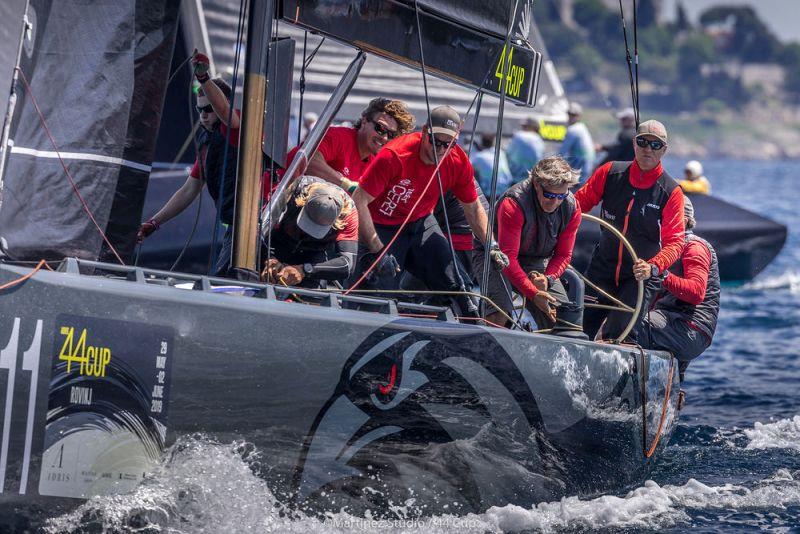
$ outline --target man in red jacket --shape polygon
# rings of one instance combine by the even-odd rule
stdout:
[[[686,243],[680,261],[664,272],[663,290],[660,294],[653,310],[649,312],[644,324],[642,344],[648,348],[670,351],[680,362],[681,381],[690,361],[702,354],[711,344],[716,327],[720,300],[720,280],[717,257],[714,249],[709,243],[692,232],[695,222],[693,208],[690,200],[685,198]]]
[[[505,325],[513,310],[512,302],[501,278],[511,282],[512,288],[527,299],[526,306],[533,316],[539,328],[551,328],[555,325],[556,309],[552,306],[557,302],[566,303],[568,299],[560,278],[570,263],[581,216],[580,210],[569,188],[578,183],[579,173],[572,170],[568,162],[558,155],[541,159],[530,172],[529,177],[508,189],[498,201],[496,217],[498,242],[501,251],[507,255],[510,264],[501,273],[490,271],[487,295],[504,312],[489,310],[486,319],[489,324]],[[476,249],[474,267],[479,281],[483,270],[483,250]]]
[[[636,342],[637,330],[657,288],[659,276],[681,256],[684,240],[683,193],[677,183],[662,167],[661,160],[667,149],[667,132],[663,124],[652,119],[639,124],[634,142],[635,160],[631,162],[609,162],[598,168],[575,196],[582,212],[589,212],[596,204],[601,204],[601,217],[627,237],[640,259],[634,263],[620,241],[609,230],[601,229],[601,238],[594,252],[586,275],[589,280],[629,306],[635,307],[638,281],[644,281],[646,289],[644,302],[631,335],[631,340]],[[588,308],[584,315],[584,331],[593,338],[605,320],[602,332],[603,339],[616,339],[631,319],[630,312]],[[598,295],[599,304],[614,305],[607,298]],[[597,294],[591,287],[587,287],[587,295]]]
[[[440,106],[431,111],[430,120],[419,133],[412,133],[388,143],[367,168],[353,197],[359,216],[359,232],[361,244],[367,248],[366,264],[386,247],[390,247],[376,270],[381,277],[379,289],[395,289],[399,281],[396,275],[402,269],[406,269],[431,289],[439,291],[462,291],[452,254],[433,213],[440,196],[440,187],[443,192],[451,191],[461,204],[468,224],[479,239],[484,240],[487,233],[487,216],[478,198],[472,166],[467,156],[456,142],[461,123],[458,113],[450,107]],[[455,299],[461,314],[477,315],[466,297]],[[502,263],[504,256],[493,243],[489,248],[496,265]],[[437,161],[441,165],[436,172]]]

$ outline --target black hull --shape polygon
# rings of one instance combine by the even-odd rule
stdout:
[[[587,496],[640,484],[666,446],[677,421],[678,378],[675,361],[664,353],[460,324],[447,320],[407,318],[389,306],[384,314],[347,310],[348,299],[304,292],[302,298],[323,306],[285,302],[286,290],[260,287],[262,298],[214,294],[208,290],[207,279],[197,281],[201,290],[180,289],[144,279],[142,271],[130,271],[127,279],[81,275],[74,272],[38,272],[32,279],[0,294],[0,347],[5,368],[14,368],[14,389],[7,370],[0,370],[0,399],[9,399],[9,447],[4,491],[0,495],[0,518],[40,518],[77,505],[90,495],[130,492],[176,438],[197,432],[224,443],[243,439],[255,445],[266,460],[261,475],[281,502],[301,509],[385,513],[388,505],[413,497],[425,504],[425,512],[465,513],[511,503],[525,505],[576,494]],[[0,264],[0,286],[30,271]],[[108,359],[86,358],[78,338],[85,331],[85,345]],[[121,446],[125,456],[112,455]]]

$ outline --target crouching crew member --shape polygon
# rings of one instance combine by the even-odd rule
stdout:
[[[569,301],[563,286],[559,279],[569,265],[581,217],[580,209],[569,188],[579,182],[579,172],[573,171],[568,162],[559,155],[541,159],[530,172],[529,177],[510,188],[498,201],[496,217],[499,248],[508,256],[509,264],[501,273],[490,271],[487,294],[508,316],[513,313],[513,304],[506,289],[511,287],[526,298],[526,306],[540,329],[551,328],[555,325],[556,311],[554,304]],[[486,320],[491,324],[506,325],[507,320],[502,312],[487,308]],[[476,249],[474,265],[479,281],[483,270],[482,250]],[[501,276],[506,281],[505,288]]]
[[[341,188],[315,177],[303,176],[294,183],[286,194],[286,207],[274,225],[270,238],[270,244],[273,250],[272,256],[265,264],[262,274],[262,281],[293,286],[317,287],[320,280],[344,280],[352,275],[358,250],[358,215],[352,200]]]
[[[720,280],[717,257],[714,249],[709,243],[692,232],[695,222],[691,201],[687,198],[685,202],[685,246],[680,261],[664,273],[663,289],[653,309],[647,315],[642,343],[647,348],[670,351],[680,362],[681,379],[691,360],[699,356],[710,346],[715,332],[720,302]]]
[[[395,289],[399,280],[395,275],[401,268],[406,269],[433,291],[460,291],[456,268],[446,240],[432,213],[440,196],[439,176],[443,192],[451,191],[461,204],[470,227],[480,239],[485,239],[487,228],[487,216],[478,199],[473,169],[466,154],[456,143],[461,120],[456,111],[445,105],[432,110],[430,120],[419,133],[411,133],[387,144],[362,175],[361,183],[353,195],[359,215],[361,241],[370,253],[377,254],[392,242],[377,269],[382,278],[377,284],[380,289]],[[461,314],[477,315],[477,311],[466,297],[456,297],[455,301]],[[499,249],[490,246],[494,258],[501,261]],[[439,173],[435,172],[437,160],[441,162]],[[407,217],[408,222],[401,232],[400,227]],[[368,254],[365,266],[373,256]]]
[[[598,168],[587,182],[575,195],[582,212],[588,212],[601,202],[601,217],[616,228],[627,238],[640,258],[635,264],[618,238],[608,230],[601,228],[601,239],[595,249],[586,274],[588,279],[627,305],[634,308],[638,289],[637,280],[645,281],[645,295],[642,307],[630,339],[636,341],[637,329],[658,287],[659,275],[680,257],[684,242],[683,193],[678,185],[661,166],[661,159],[667,150],[667,131],[661,122],[649,120],[639,125],[634,142],[635,158],[633,162],[610,162]],[[584,312],[584,331],[593,338],[605,319],[602,337],[606,339],[617,339],[631,319],[629,312],[589,308]],[[607,298],[598,295],[598,303],[613,305]],[[598,294],[592,288],[587,287],[587,295]]]

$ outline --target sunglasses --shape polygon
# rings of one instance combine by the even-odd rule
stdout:
[[[544,198],[549,199],[554,199],[563,200],[567,198],[570,192],[560,193],[555,193],[545,190],[543,187],[541,190]]]
[[[443,141],[435,138],[434,134],[430,134],[429,136],[431,144],[436,148],[434,149],[439,149],[446,150],[451,143],[450,139],[447,141]]]
[[[660,150],[666,146],[666,143],[659,140],[648,140],[642,137],[636,138],[636,143],[639,147],[644,148],[649,145],[652,150],[656,151]]]
[[[386,127],[373,119],[369,119],[369,122],[372,124],[375,131],[379,136],[385,137],[391,140],[396,138],[399,134],[399,132],[392,130],[387,129]]]
[[[210,104],[207,105],[202,107],[198,106],[196,108],[198,113],[204,113],[202,112],[208,113],[212,113],[213,111],[213,106]]]

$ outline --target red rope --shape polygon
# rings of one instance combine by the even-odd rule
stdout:
[[[654,453],[657,447],[663,432],[663,429],[667,413],[667,408],[668,408],[674,374],[674,366],[675,358],[673,357],[670,361],[670,366],[666,388],[664,401],[662,407],[660,419],[656,434],[652,443],[648,450],[644,451],[646,458],[650,458]]]
[[[121,265],[126,265],[109,240],[105,233],[97,222],[90,209],[77,187],[74,180],[65,163],[61,155],[54,138],[47,124],[44,116],[40,109],[26,77],[21,68],[17,66],[15,69],[20,75],[24,86],[39,117],[40,122],[48,137],[68,178],[73,190],[81,203],[83,208],[100,234],[104,241]]]
[[[10,288],[19,284],[32,277],[44,266],[51,270],[44,259],[43,259],[38,262],[35,268],[25,275],[18,278],[0,286],[0,291]]]
[[[448,156],[455,144],[461,128],[451,140],[444,154],[439,160],[425,187],[420,194],[418,198],[392,238],[389,243],[384,245],[383,249],[370,266],[361,276],[343,295],[347,295],[361,284],[374,269],[386,254],[392,245],[397,239],[409,221],[418,205],[424,197],[427,190],[433,182],[433,179],[438,172],[443,162]]]

